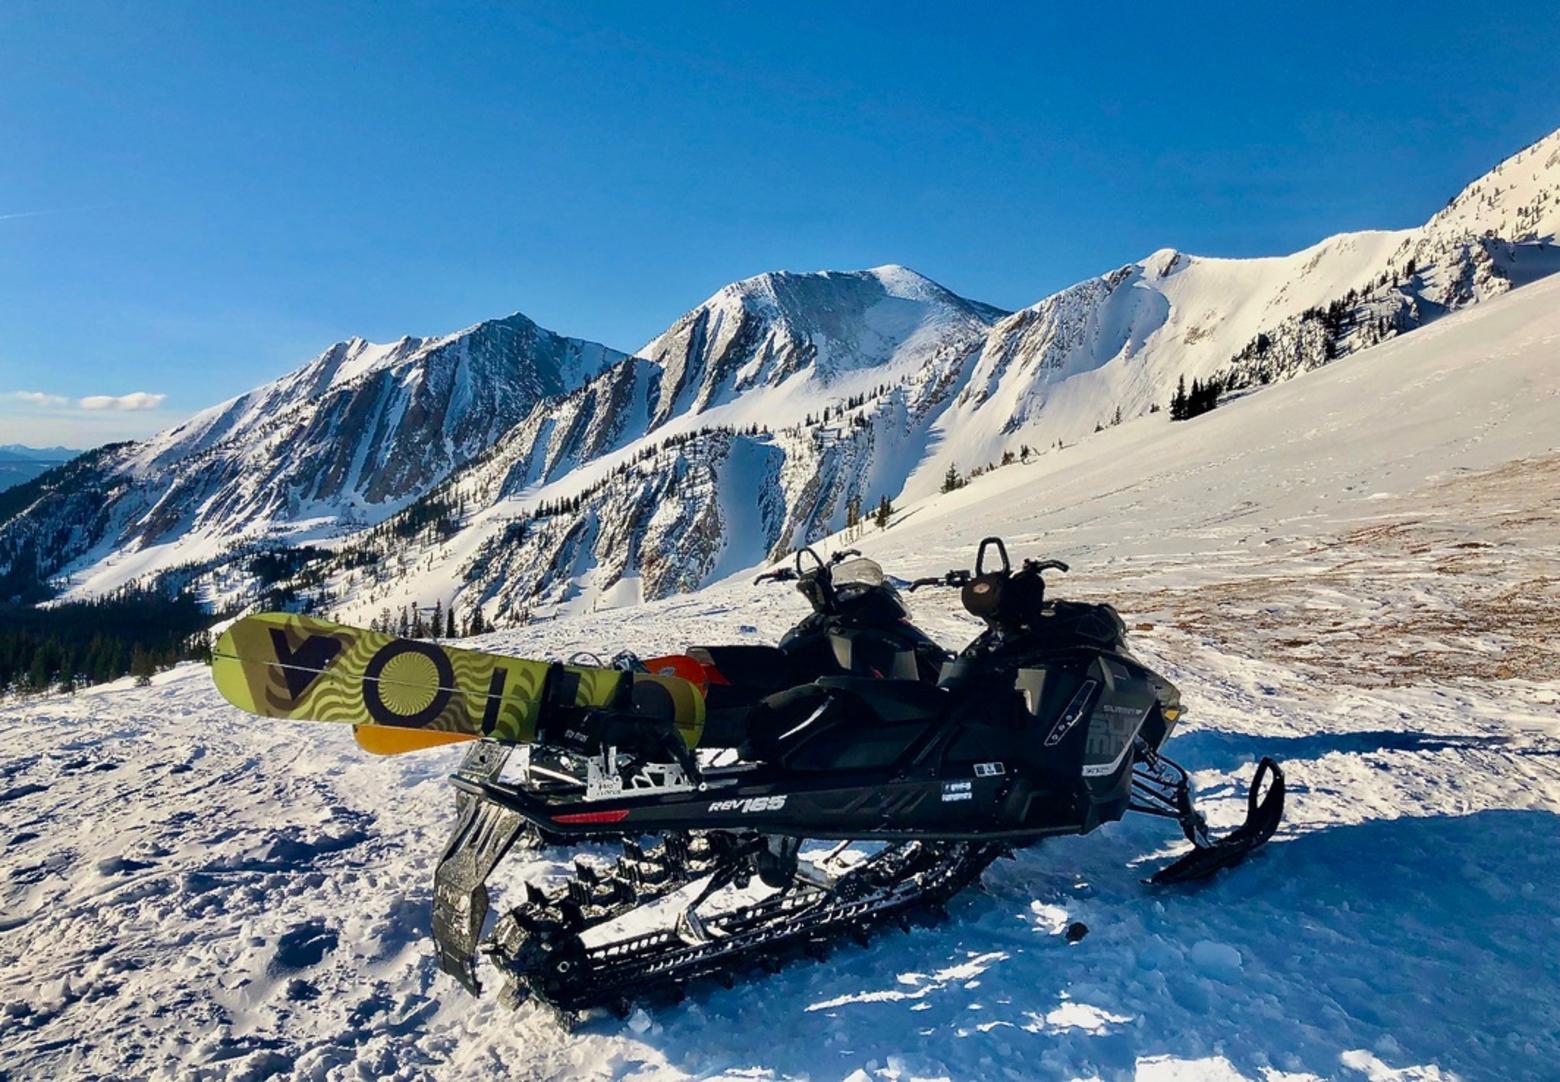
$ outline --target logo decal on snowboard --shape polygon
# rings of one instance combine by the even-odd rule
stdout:
[[[296,650],[292,648],[283,630],[272,627],[269,631],[271,642],[290,701],[296,702],[327,667],[342,651],[345,645],[340,639],[326,635],[308,634]]]
[[[438,647],[429,643],[398,639],[384,646],[369,662],[364,672],[362,688],[364,707],[375,722],[386,725],[422,728],[438,718],[449,702],[455,683],[455,675],[447,655]]]

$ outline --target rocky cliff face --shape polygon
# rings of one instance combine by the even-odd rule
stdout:
[[[147,571],[174,562],[202,561],[242,541],[307,532],[321,533],[372,525],[409,504],[495,443],[539,402],[555,397],[624,355],[592,343],[562,338],[517,315],[438,339],[407,339],[380,347],[358,339],[336,344],[300,370],[210,410],[149,441],[106,450],[65,485],[0,521],[0,569],[45,578],[73,563],[126,560],[159,548]],[[39,537],[59,538],[63,543],[39,547]],[[92,507],[90,517],[79,514],[82,502]]]

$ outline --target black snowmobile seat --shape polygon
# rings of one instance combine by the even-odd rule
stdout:
[[[824,689],[849,695],[866,708],[862,719],[893,723],[936,719],[947,706],[948,692],[916,680],[888,680],[849,676],[819,678],[816,684]]]
[[[730,685],[762,692],[778,691],[793,685],[791,660],[785,652],[774,646],[759,644],[743,644],[691,648],[686,652],[701,664],[715,669]]]
[[[948,702],[947,693],[918,681],[839,676],[824,678],[766,698],[754,708],[748,719],[747,736],[741,748],[744,759],[771,760],[802,743],[819,744],[813,738],[825,729],[830,735],[801,766],[807,768],[835,762],[861,766],[887,755],[941,716]],[[885,743],[871,734],[887,735],[890,729],[902,731],[873,753],[867,746]]]

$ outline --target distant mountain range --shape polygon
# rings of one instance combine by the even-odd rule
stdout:
[[[80,451],[62,447],[42,448],[33,448],[18,444],[0,445],[0,492],[30,480],[78,455]]]
[[[0,494],[0,598],[95,595],[133,581],[194,585],[222,604],[247,604],[271,588],[359,621],[408,602],[457,604],[503,621],[526,611],[626,604],[694,588],[842,528],[851,507],[934,492],[945,476],[1086,438],[1099,427],[1143,417],[1165,404],[1183,377],[1243,390],[1293,376],[1560,269],[1560,131],[1496,166],[1418,229],[1340,234],[1290,256],[1241,260],[1204,258],[1166,248],[1010,313],[957,295],[906,267],[762,275],[726,286],[633,354],[551,333],[517,314],[440,338],[339,342],[303,368],[145,441],[102,448]],[[285,560],[254,556],[290,548]]]

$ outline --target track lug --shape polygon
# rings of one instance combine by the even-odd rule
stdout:
[[[570,900],[564,900],[559,903],[558,908],[561,921],[565,928],[572,932],[578,931],[586,926],[586,921],[582,909]]]

